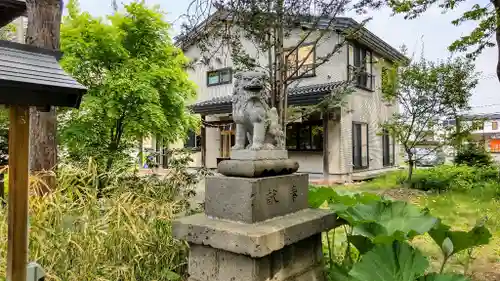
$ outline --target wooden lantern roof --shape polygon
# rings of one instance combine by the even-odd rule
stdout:
[[[58,62],[61,57],[61,52],[36,47],[23,44],[0,40],[0,104],[11,105],[19,105],[43,107],[53,106],[72,107],[78,108],[80,104],[82,96],[86,91],[86,88],[77,82],[62,69]]]
[[[26,4],[24,0],[0,0],[0,27],[5,25],[7,24],[16,18],[24,14],[26,10]]]

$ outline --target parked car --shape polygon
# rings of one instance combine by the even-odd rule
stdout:
[[[446,156],[442,149],[426,148],[414,148],[413,151],[413,155],[414,153],[413,159],[415,160],[416,166],[429,167],[434,166],[441,165],[445,163]],[[407,163],[408,159],[407,155],[406,154],[405,159]]]

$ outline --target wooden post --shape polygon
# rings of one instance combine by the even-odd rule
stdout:
[[[329,141],[328,137],[329,131],[328,133],[329,128],[328,124],[329,122],[330,112],[328,111],[324,111],[323,116],[323,169],[323,177],[326,183],[328,184],[330,171],[329,173]]]
[[[29,123],[30,119],[28,106],[12,106],[10,109],[9,151],[9,181],[8,216],[8,245],[7,268],[7,281],[26,281],[28,245],[28,186],[29,182],[28,178],[29,154]]]
[[[206,131],[205,122],[203,122],[202,126],[201,127],[201,163],[203,168],[206,168]],[[203,121],[207,120],[206,119],[205,115],[202,115],[201,117],[202,121]]]
[[[4,188],[5,181],[5,177],[3,173],[1,173],[0,176],[0,197],[1,201],[2,201],[0,206],[3,207],[5,207],[5,186]]]

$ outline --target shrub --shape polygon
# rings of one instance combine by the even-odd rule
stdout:
[[[470,143],[459,149],[454,159],[455,164],[459,165],[478,166],[487,166],[493,164],[493,160],[490,153],[484,149],[485,148],[475,143]]]
[[[410,185],[411,188],[427,191],[435,191],[440,192],[450,190],[469,190],[489,182],[498,182],[498,169],[493,166],[486,166],[448,165],[439,166],[427,169],[418,169],[415,173],[411,180]]]
[[[175,170],[164,179],[153,176],[141,178],[136,175],[121,174],[111,179],[103,197],[97,197],[97,184],[102,176],[96,173],[97,169],[91,164],[86,171],[77,166],[63,165],[58,172],[58,189],[44,197],[34,197],[30,199],[30,236],[29,249],[30,261],[38,261],[48,273],[46,280],[64,280],[68,281],[95,280],[120,280],[124,281],[147,280],[179,280],[185,275],[187,251],[187,244],[172,237],[171,221],[189,207],[186,196],[192,194],[190,184],[180,181]],[[0,209],[0,275],[5,275],[7,248],[7,230],[6,209]]]

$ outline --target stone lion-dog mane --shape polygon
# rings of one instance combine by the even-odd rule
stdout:
[[[284,145],[284,135],[278,121],[278,116],[276,108],[270,108],[268,104],[269,98],[264,88],[264,74],[259,72],[239,72],[234,75],[235,79],[232,99],[233,107],[232,113],[233,119],[237,126],[234,150],[243,149],[247,148],[252,150],[267,149],[282,149]],[[245,146],[247,138],[249,145]]]
[[[254,100],[259,102],[260,104],[266,111],[269,110],[268,101],[268,96],[264,90],[259,93],[253,93],[249,91],[244,90],[245,83],[242,80],[249,78],[249,74],[244,72],[239,72],[234,75],[235,80],[233,90],[233,97],[232,101],[233,105],[233,113],[235,110],[240,112],[245,110],[244,108],[248,105],[250,101]]]

